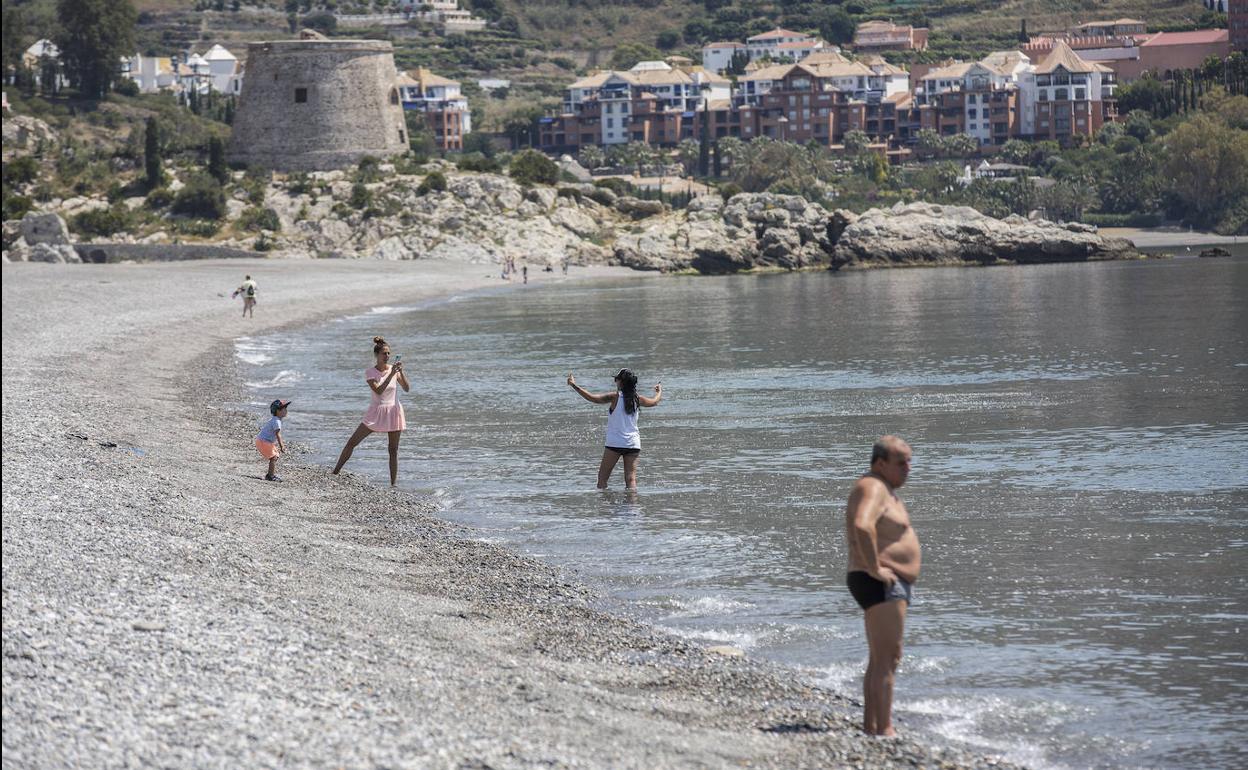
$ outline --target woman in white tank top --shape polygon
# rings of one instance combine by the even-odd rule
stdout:
[[[636,476],[641,445],[637,422],[640,407],[652,407],[658,405],[662,398],[661,382],[655,386],[653,397],[640,396],[636,391],[637,376],[627,369],[621,369],[614,378],[616,390],[610,393],[593,394],[577,385],[572,374],[568,375],[567,384],[590,403],[609,404],[608,421],[604,451],[598,473],[597,488],[606,489],[611,474],[619,459],[623,458],[627,489],[636,489]]]

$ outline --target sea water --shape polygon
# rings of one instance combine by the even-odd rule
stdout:
[[[238,353],[256,403],[293,398],[286,438],[313,446],[316,460],[329,467],[368,405],[372,335],[385,335],[412,380],[400,466],[401,484],[439,500],[443,516],[475,526],[483,537],[574,570],[606,595],[609,606],[708,645],[726,643],[795,667],[808,680],[857,696],[865,658],[861,613],[845,591],[844,506],[849,487],[867,468],[872,439],[887,432],[904,436],[915,450],[911,480],[902,490],[925,556],[910,613],[895,705],[899,727],[1041,767],[1248,767],[1248,311],[1248,259],[1232,258],[986,268],[674,278],[517,287],[418,306],[381,308],[289,335],[241,340]],[[638,373],[643,394],[662,380],[664,403],[641,414],[640,492],[625,494],[620,467],[606,493],[594,490],[607,409],[583,401],[563,382],[570,371],[589,391],[608,392],[614,372],[625,365]],[[359,446],[348,469],[385,481],[385,440],[375,436]]]

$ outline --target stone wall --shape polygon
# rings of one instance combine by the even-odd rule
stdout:
[[[403,112],[395,82],[393,51],[390,42],[355,40],[300,40],[257,43],[248,45],[247,68],[226,159],[232,163],[259,166],[282,171],[329,170],[349,166],[368,154],[383,158],[407,151],[408,139]]]

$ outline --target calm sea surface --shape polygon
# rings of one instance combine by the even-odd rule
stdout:
[[[635,280],[579,286],[514,287],[417,307],[381,308],[292,335],[239,341],[258,415],[273,397],[294,398],[286,438],[312,446],[317,460],[329,465],[367,407],[372,334],[388,337],[413,377],[401,463],[402,484],[440,499],[446,517],[475,525],[485,537],[576,570],[610,597],[611,606],[707,644],[726,643],[799,668],[809,680],[857,694],[866,654],[860,612],[845,590],[844,502],[851,483],[865,471],[872,439],[887,431],[908,438],[915,452],[911,482],[902,490],[924,549],[924,569],[911,610],[896,705],[900,726],[1042,767],[1248,767],[1248,259]],[[607,410],[581,400],[563,382],[569,370],[590,390],[605,391],[621,365],[639,372],[644,393],[662,379],[666,400],[642,414],[641,493],[627,495],[618,469],[610,492],[594,490]],[[360,447],[348,468],[384,480],[385,440],[375,436]]]

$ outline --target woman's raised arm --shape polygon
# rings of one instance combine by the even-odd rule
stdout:
[[[571,372],[567,378],[566,383],[587,401],[600,404],[610,403],[614,395],[613,393],[599,394],[594,394],[589,392],[577,385]]]

